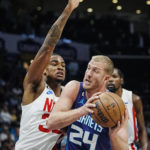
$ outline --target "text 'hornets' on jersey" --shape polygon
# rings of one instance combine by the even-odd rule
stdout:
[[[86,116],[83,116],[73,123],[68,127],[68,135],[67,139],[66,150],[105,150],[109,150],[111,149],[108,128],[104,128],[97,124],[92,118],[90,114]],[[73,105],[73,108],[78,108],[82,106],[86,103],[87,99],[85,93],[85,91],[83,87],[83,83],[80,83],[80,89],[77,97]]]

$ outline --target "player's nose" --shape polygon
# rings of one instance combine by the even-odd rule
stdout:
[[[65,69],[64,65],[63,67],[61,63],[60,62],[57,66],[57,68],[62,70]]]
[[[108,82],[113,82],[113,78],[111,76]]]
[[[92,76],[92,71],[90,70],[89,69],[86,73],[87,76],[90,77]]]

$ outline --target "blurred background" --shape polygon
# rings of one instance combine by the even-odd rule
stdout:
[[[82,81],[85,70],[88,62],[93,55],[102,54],[109,56],[114,62],[116,67],[120,68],[123,72],[125,76],[125,83],[124,87],[141,96],[143,104],[145,121],[148,135],[150,136],[150,0],[80,0],[80,5],[71,16],[64,30],[61,38],[56,47],[55,52],[61,54],[64,58],[66,62],[67,76],[64,85],[69,81],[74,79]],[[39,49],[47,33],[51,26],[63,10],[68,0],[29,0],[31,1],[23,0],[0,0],[0,149],[2,149],[2,145],[9,147],[8,149],[12,150],[18,138],[21,112],[21,99],[23,91],[22,84],[26,71],[32,60]]]

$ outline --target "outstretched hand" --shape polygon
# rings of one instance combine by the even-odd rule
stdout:
[[[68,0],[68,7],[72,10],[73,10],[79,6],[80,1],[78,0]]]

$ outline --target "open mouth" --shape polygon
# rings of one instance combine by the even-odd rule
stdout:
[[[115,85],[113,84],[109,84],[108,83],[107,88],[111,90],[115,89]]]
[[[107,87],[114,87],[114,84],[108,84]]]
[[[86,85],[88,85],[92,82],[90,80],[86,79],[84,81]]]
[[[64,75],[64,73],[62,72],[58,72],[56,73],[58,77],[63,77]]]

